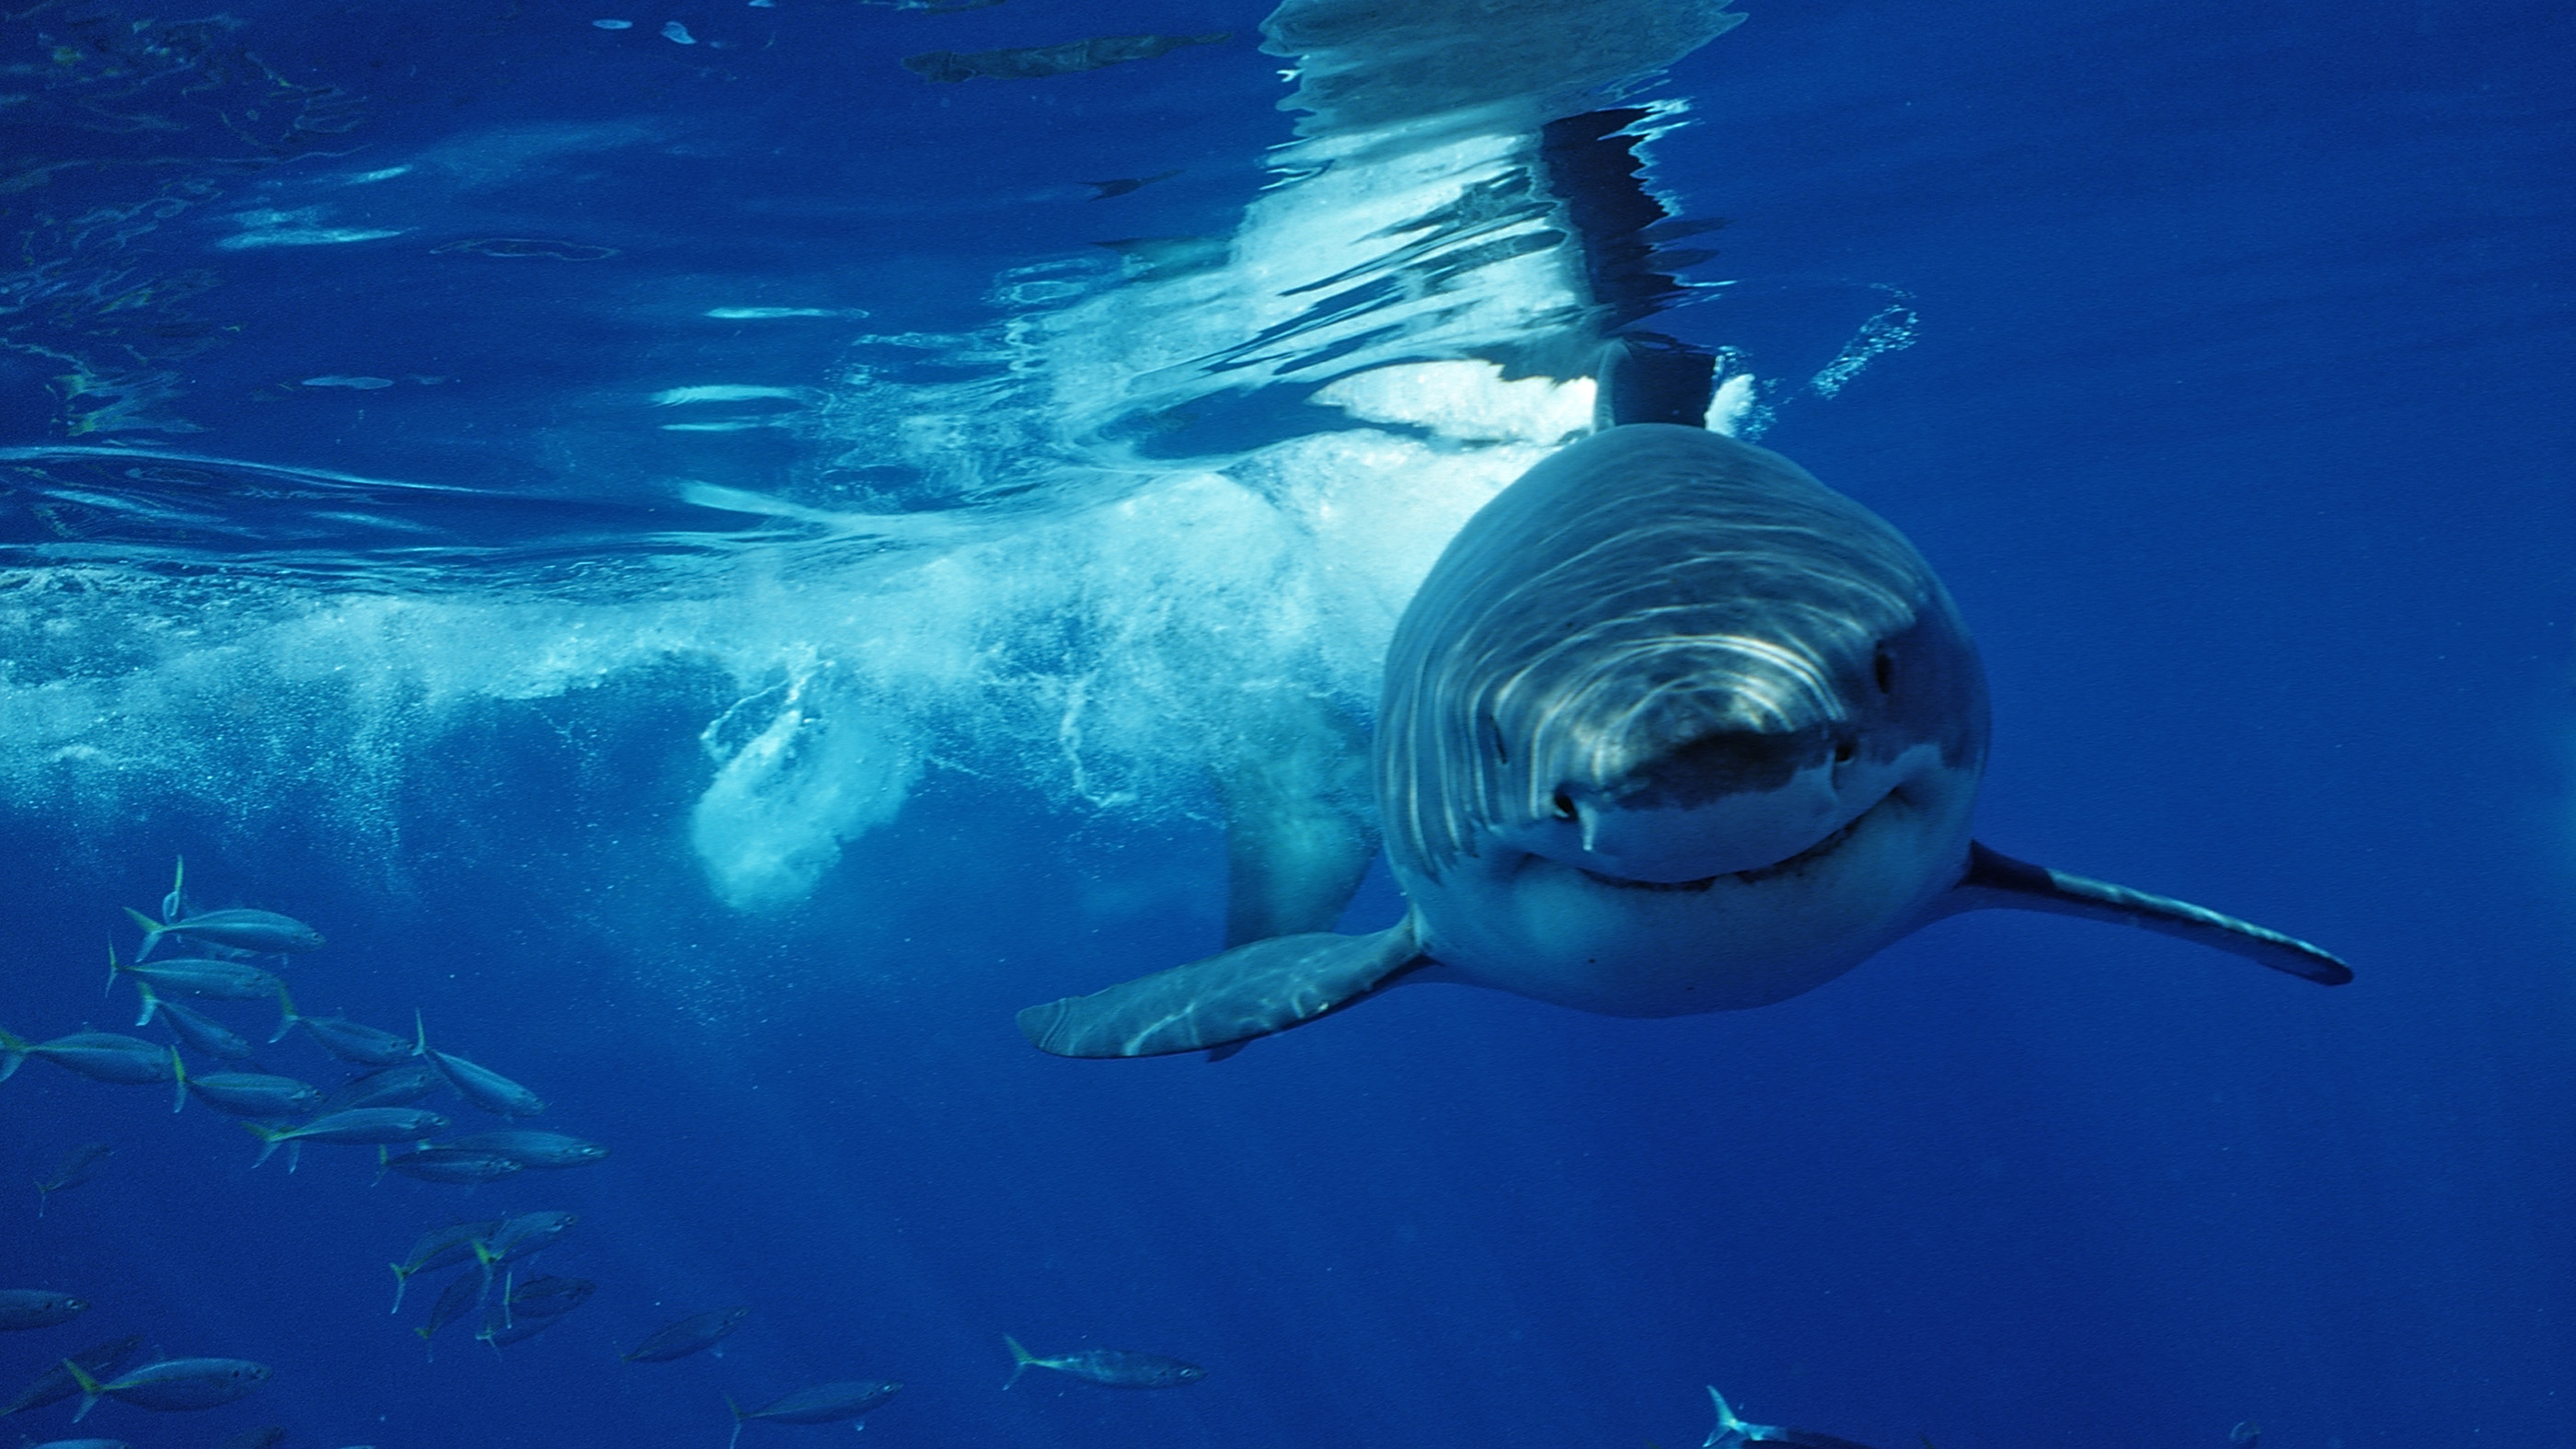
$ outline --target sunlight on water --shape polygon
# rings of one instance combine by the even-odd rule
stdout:
[[[1271,20],[1272,50],[1296,58],[1302,138],[1271,154],[1274,180],[1224,236],[1117,244],[1114,257],[1037,258],[992,280],[995,324],[974,332],[855,334],[838,374],[794,385],[680,376],[648,391],[652,432],[790,439],[810,461],[758,489],[704,479],[555,496],[412,483],[133,447],[13,448],[16,571],[0,597],[2,786],[19,807],[98,810],[172,793],[248,810],[327,806],[356,830],[385,819],[410,757],[498,709],[581,696],[654,669],[722,683],[694,801],[671,802],[716,897],[747,912],[792,906],[829,874],[847,844],[894,821],[927,771],[950,768],[1008,782],[1055,807],[1162,819],[1204,808],[1209,760],[1250,748],[1287,697],[1365,718],[1396,616],[1446,540],[1485,499],[1592,420],[1591,356],[1615,316],[1551,179],[1541,126],[1581,92],[1654,70],[1736,22],[1713,3],[1661,8],[1631,25],[1530,0],[1456,56],[1427,45],[1438,15],[1387,35],[1368,7],[1292,3]],[[489,186],[531,158],[631,143],[639,131],[565,126],[500,147],[447,143],[354,180],[437,174]],[[327,207],[238,212],[228,248],[368,240],[391,232],[335,229]],[[863,308],[711,306],[693,315],[727,319],[864,319]],[[1727,378],[1714,424],[1731,429],[1759,412],[1753,378]],[[366,393],[396,379],[331,372],[300,384]],[[1635,110],[1644,137],[1679,125],[1678,105]]]

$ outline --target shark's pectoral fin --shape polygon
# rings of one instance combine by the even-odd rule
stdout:
[[[1062,1056],[1104,1058],[1160,1055],[1218,1048],[1296,1026],[1358,1001],[1423,959],[1410,916],[1394,928],[1363,937],[1314,932],[1263,940],[1097,992],[1028,1008],[1016,1017],[1023,1034],[1039,1049]]]
[[[1941,915],[1988,908],[2033,910],[2136,926],[2237,954],[2260,964],[2325,985],[2341,985],[2353,979],[2351,969],[2337,957],[2304,941],[2187,903],[2019,861],[1972,842],[1968,867],[1959,885],[1936,908]]]

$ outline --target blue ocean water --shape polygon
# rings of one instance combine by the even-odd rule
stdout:
[[[2218,1446],[2249,1421],[2270,1446],[2576,1445],[2576,1000],[2571,1000],[2570,171],[2569,15],[2524,3],[1787,5],[1609,1],[675,6],[357,3],[166,15],[49,3],[0,15],[0,963],[0,1027],[30,1038],[132,1028],[131,988],[96,989],[183,853],[196,902],[288,910],[330,938],[288,969],[300,1005],[430,1037],[530,1085],[606,1162],[467,1189],[377,1176],[369,1148],[313,1146],[292,1174],[212,1109],[30,1063],[0,1086],[0,1185],[30,1183],[85,1141],[116,1148],[86,1186],[0,1198],[0,1286],[75,1290],[96,1305],[75,1325],[0,1334],[0,1393],[105,1337],[271,1365],[251,1397],[193,1416],[102,1404],[82,1426],[149,1449],[276,1423],[311,1445],[716,1444],[745,1404],[835,1378],[903,1381],[865,1433],[898,1446],[1695,1444],[1714,1382],[1751,1417],[1890,1446]],[[1368,706],[1394,614],[1460,521],[1589,416],[1580,363],[1602,328],[1648,324],[1726,354],[1726,418],[1903,527],[1955,593],[1987,659],[1998,722],[1979,835],[2016,854],[2209,903],[2332,946],[2360,978],[2331,992],[2149,934],[1990,912],[1935,925],[1813,994],[1746,1014],[1620,1021],[1455,987],[1401,991],[1227,1060],[1061,1061],[1028,1048],[1012,1013],[1214,950],[1226,868],[1206,760],[1281,698]],[[382,1266],[435,1224],[560,1208],[580,1220],[535,1266],[601,1285],[563,1324],[499,1356],[450,1327],[428,1355]],[[1619,107],[1662,209],[1673,294],[1618,293],[1582,203],[1547,123]],[[1011,1371],[1005,1333],[1043,1353],[1142,1348],[1208,1366],[1204,1383],[1148,1394]],[[928,80],[907,56],[1227,36],[1056,75]],[[749,1305],[720,1355],[629,1365],[619,1353],[671,1318]],[[335,1064],[294,1038],[261,1061],[328,1084]],[[745,1443],[823,1442],[846,1428],[748,1425]],[[1381,875],[1350,910],[1365,929],[1399,910]],[[67,1437],[70,1403],[7,1426]],[[263,1003],[206,1008],[264,1038]]]

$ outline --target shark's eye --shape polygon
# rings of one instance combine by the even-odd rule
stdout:
[[[1837,743],[1833,756],[1835,764],[1848,764],[1856,757],[1856,744],[1852,739],[1846,738]]]
[[[1562,820],[1571,821],[1577,818],[1577,812],[1573,801],[1567,792],[1560,790],[1553,795],[1551,803],[1555,815]]]
[[[1873,664],[1873,672],[1875,683],[1882,694],[1891,693],[1894,679],[1894,662],[1890,652],[1882,648],[1876,652]]]

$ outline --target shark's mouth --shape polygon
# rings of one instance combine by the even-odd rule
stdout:
[[[1705,892],[1722,880],[1735,880],[1750,884],[1799,870],[1832,853],[1893,798],[1892,794],[1796,854],[1763,866],[1686,881],[1664,882],[1635,880],[1582,869],[1581,873],[1595,882],[1617,888],[1653,892]]]

